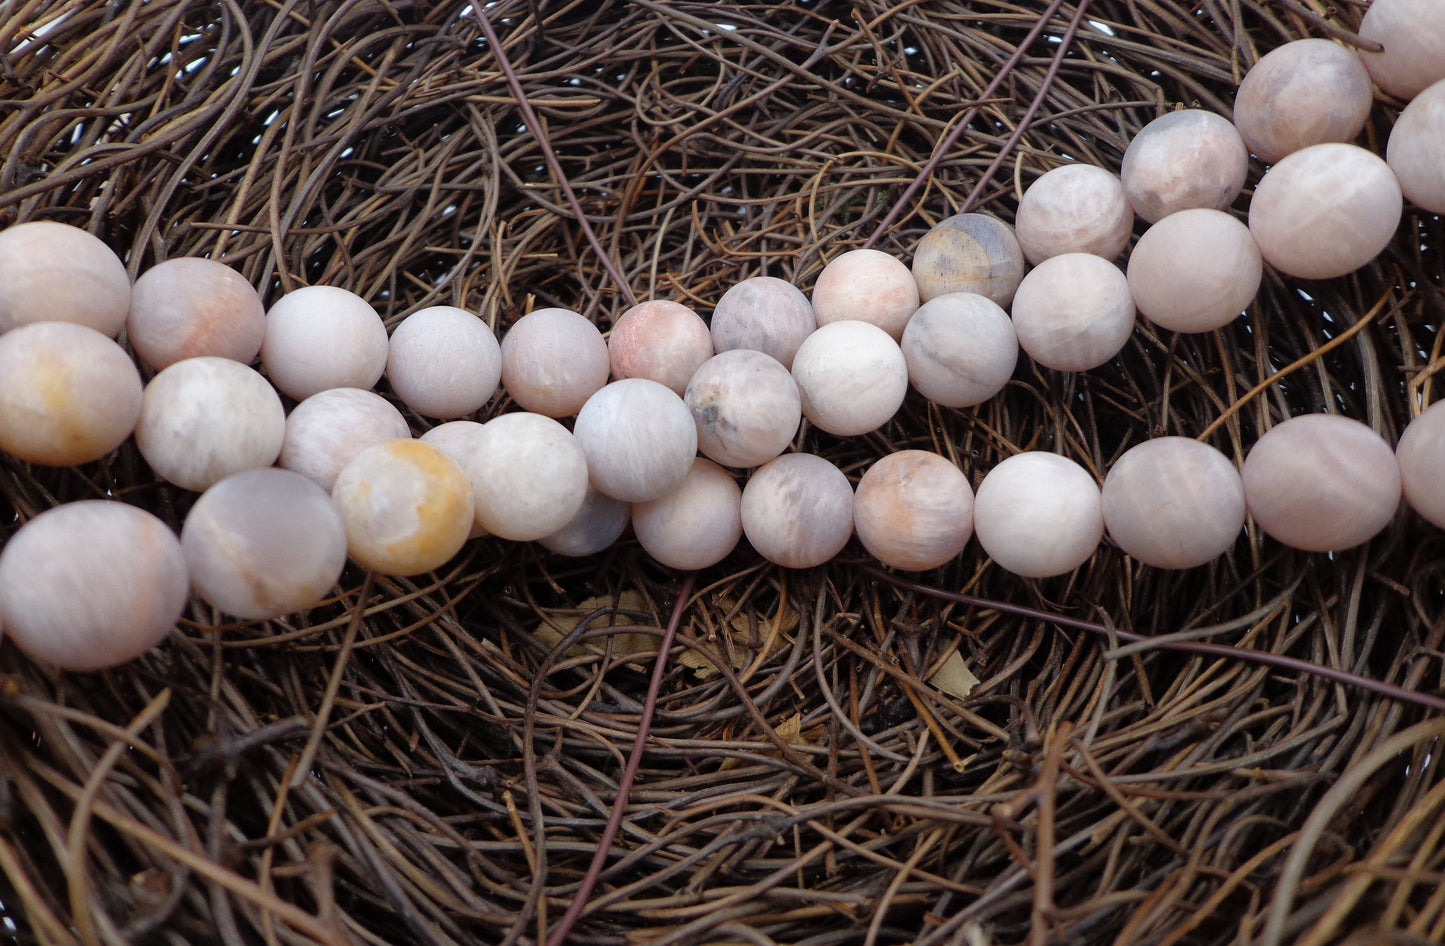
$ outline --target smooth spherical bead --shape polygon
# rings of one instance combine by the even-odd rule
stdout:
[[[255,288],[230,266],[203,257],[178,257],[153,265],[139,276],[132,289],[126,328],[127,338],[142,362],[156,372],[186,358],[209,356],[222,357],[250,365],[260,351],[267,325],[265,309]]]
[[[890,255],[874,249],[856,249],[844,253],[829,262],[818,275],[811,296],[811,303],[819,326],[845,320],[860,321],[876,325],[897,341],[920,301],[919,289],[908,267]]]
[[[736,349],[763,351],[790,369],[797,349],[818,324],[809,298],[792,284],[776,277],[757,276],[745,279],[731,286],[716,304],[710,325],[715,351],[719,353]]]
[[[679,486],[663,497],[634,505],[631,513],[633,530],[644,550],[655,560],[668,567],[686,570],[702,569],[719,562],[733,550],[741,537],[741,490],[732,475],[710,459],[696,458],[687,476]]]
[[[342,468],[361,450],[375,443],[407,437],[411,434],[406,420],[392,404],[374,392],[351,388],[334,388],[314,394],[296,406],[286,420],[284,437],[278,463],[281,467],[301,473],[329,492]]]
[[[1223,211],[1241,192],[1248,170],[1249,152],[1233,124],[1222,116],[1204,110],[1190,109],[1167,113],[1146,125],[1128,146],[1123,157],[1120,176],[1125,191],[1136,215],[1152,223],[1174,212],[1199,206]]]
[[[474,314],[458,307],[436,306],[422,309],[406,317],[394,330],[389,341],[386,376],[394,393],[408,408],[423,416],[444,419],[460,418],[478,411],[494,396],[501,379],[501,349],[490,327]]]
[[[607,341],[612,376],[616,379],[645,378],[664,384],[681,396],[693,373],[714,354],[713,339],[707,323],[692,309],[679,303],[665,300],[652,300],[632,306],[619,317],[608,336]]]
[[[1400,470],[1404,499],[1418,514],[1437,527],[1445,528],[1445,449],[1445,400],[1432,405],[1411,421],[1402,433],[1396,448],[1396,457]]]
[[[262,365],[276,388],[293,399],[302,400],[321,391],[336,388],[370,389],[383,376],[388,354],[388,338],[383,321],[368,302],[348,290],[330,286],[308,286],[284,294],[267,312],[265,334],[261,351]]]
[[[1402,492],[1400,469],[1393,452],[1376,431],[1357,420],[1331,414],[1308,414],[1291,418],[1269,430],[1255,442],[1245,458],[1242,475],[1248,510],[1262,530],[1285,545],[1308,551],[1336,551],[1362,544],[1389,525],[1399,504]]]
[[[1206,332],[1232,322],[1255,298],[1262,276],[1262,256],[1248,227],[1232,215],[1203,207],[1176,212],[1153,224],[1138,241],[1128,261],[1127,280],[1137,311],[1160,327],[1179,332]]]
[[[71,466],[96,460],[116,449],[129,437],[141,412],[142,378],[128,355],[114,340],[93,329],[71,322],[39,322],[24,325],[0,336],[0,449],[28,462],[52,466]]]
[[[1072,164],[1052,169],[1035,180],[1024,193],[1016,213],[1015,228],[1018,242],[1029,262],[1036,265],[1048,258],[1070,252],[1088,253],[1108,259],[1116,259],[1126,247],[1133,230],[1134,213],[1118,177],[1105,169],[1087,164]]]
[[[1397,179],[1404,196],[1417,206],[1436,214],[1445,214],[1445,149],[1445,80],[1440,80],[1418,94],[1399,115],[1388,139],[1386,159]]]
[[[408,576],[434,571],[455,556],[468,538],[474,515],[473,495],[467,475],[455,461],[440,449],[413,438],[376,443],[357,454],[339,474],[331,495],[345,526],[348,554],[362,566],[385,575]]]
[[[973,293],[950,293],[932,298],[920,307],[905,330],[900,347],[906,363],[910,383],[924,397],[942,406],[957,408],[982,404],[1003,389],[1015,369],[1019,348],[1013,323],[1007,313],[989,298]]]
[[[1400,99],[1409,100],[1433,83],[1445,78],[1445,14],[1439,0],[1372,0],[1361,22],[1359,33],[1362,39],[1378,43],[1384,48],[1379,53],[1361,49],[1360,55],[1372,79],[1382,90]]]
[[[179,540],[167,525],[145,510],[114,501],[87,500],[55,506],[37,515],[14,533],[0,552],[0,624],[17,647],[32,659],[72,671],[92,671],[116,666],[141,655],[162,641],[183,612],[189,593],[186,565]]]
[[[525,411],[556,418],[575,415],[589,397],[607,383],[610,370],[607,344],[598,327],[577,312],[561,308],[543,308],[524,315],[506,333],[501,340],[502,382],[507,392]]]
[[[1213,447],[1185,437],[1161,437],[1140,443],[1123,454],[1108,472],[1102,488],[1102,511],[1107,532],[1122,550],[1143,564],[1166,569],[1183,569],[1205,564],[1232,548],[1244,524],[1246,512],[1244,492],[1240,475],[1232,461]]]
[[[1133,332],[1135,310],[1125,274],[1112,262],[1089,254],[1069,253],[1047,259],[1025,277],[1014,299],[1012,318],[1020,347],[1038,364],[1061,371],[1083,371],[1102,365],[1120,352]]]
[[[1328,142],[1347,142],[1356,138],[1367,120],[1373,100],[1370,78],[1359,56],[1351,49],[1330,40],[1310,38],[1287,43],[1264,55],[1248,70],[1238,88],[1233,111],[1234,123],[1249,150],[1262,161],[1270,164],[1303,147]]]
[[[1005,459],[986,475],[976,493],[974,507],[974,530],[981,547],[1000,567],[1023,577],[1040,578],[1069,573],[1093,556],[1104,530],[1100,489],[1086,469],[1063,456],[1046,452],[1025,452]]]
[[[588,490],[588,460],[571,432],[553,419],[540,414],[521,412],[501,415],[486,423],[465,472],[471,482],[475,503],[477,524],[495,536],[514,541],[539,540],[567,526],[581,507]]]
[[[219,481],[203,493],[187,514],[180,538],[193,588],[203,599],[221,611],[244,620],[269,619],[304,610],[321,601],[340,578],[347,556],[346,534],[339,512],[327,492],[303,475],[275,467],[243,471]]]
[[[665,385],[647,379],[635,378],[612,382],[592,396],[578,414],[572,433],[586,456],[592,487],[623,502],[639,503],[658,498],[674,490],[688,474],[697,451],[697,432],[693,417],[682,399]]]
[[[778,457],[753,472],[743,490],[740,511],[743,531],[752,547],[768,561],[789,568],[808,568],[828,562],[845,547],[853,532],[853,490],[844,474],[830,462],[815,455],[794,453]]]
[[[1005,223],[987,214],[967,213],[945,218],[929,230],[915,247],[912,271],[922,301],[926,302],[940,295],[958,292],[970,292],[983,295],[1003,307],[1008,307],[1024,273],[1025,259],[1014,230]]]
[[[1270,169],[1258,183],[1249,208],[1249,225],[1264,259],[1285,274],[1307,279],[1324,279],[1343,275],[1366,265],[1388,245],[1398,226],[1403,207],[1399,184],[1385,161],[1367,150],[1350,144],[1327,143],[1308,147],[1288,155]]]
[[[538,540],[543,547],[555,553],[571,557],[584,557],[600,553],[612,546],[621,536],[629,523],[631,505],[598,492],[589,486],[584,500],[577,512],[562,528]]]
[[[940,566],[960,555],[972,533],[974,496],[967,478],[952,462],[939,455],[919,450],[902,450],[879,459],[865,473],[858,484],[854,506],[854,529],[867,551],[885,565],[909,571],[922,571]]]
[[[229,475],[248,469],[272,466],[281,451],[286,431],[286,414],[276,390],[257,372],[240,362],[220,357],[206,356],[177,361],[156,375],[145,388],[135,435],[137,447],[153,471],[167,481],[188,490],[202,491]]]
[[[899,345],[885,331],[869,323],[854,321],[840,321],[821,326],[803,343],[794,359],[792,373],[799,390],[803,413],[818,428],[838,436],[857,436],[878,429],[894,415],[902,403],[908,387],[907,365]]]
[[[791,373],[780,362],[760,351],[740,349],[720,353],[703,364],[694,375],[685,392],[684,400],[695,422],[699,448],[703,454],[726,467],[753,468],[783,453],[796,433],[802,417],[800,393]]]
[[[33,221],[17,224],[0,231],[0,335],[24,324],[45,321],[60,321],[81,324],[112,338],[123,328],[130,303],[131,283],[123,262],[103,241],[82,229],[53,221]]]

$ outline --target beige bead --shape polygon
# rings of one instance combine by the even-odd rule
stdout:
[[[1139,313],[1163,328],[1179,332],[1205,332],[1228,325],[1254,300],[1262,277],[1262,256],[1248,227],[1230,214],[1203,207],[1176,212],[1153,224],[1138,241],[1128,261],[1127,278],[1132,297]]]
[[[1397,179],[1404,196],[1416,205],[1432,213],[1445,214],[1445,80],[1441,80],[1419,93],[1399,115],[1388,139],[1386,160]]]
[[[1025,265],[1024,255],[1013,229],[1003,222],[987,214],[970,213],[955,215],[942,220],[926,233],[915,248],[912,272],[923,303],[945,293],[970,292],[985,296],[1004,308],[1008,307],[1024,273]]]
[[[1445,400],[1430,406],[1407,425],[1401,436],[1396,449],[1396,455],[1400,470],[1404,498],[1420,516],[1440,528],[1445,528]]]
[[[168,635],[186,605],[189,589],[185,559],[178,538],[164,522],[144,510],[118,502],[85,499],[47,509],[20,527],[0,551],[0,623],[16,646],[31,659],[73,671],[90,671],[117,666],[145,653]]]
[[[908,383],[907,365],[898,344],[885,331],[869,323],[854,321],[840,321],[821,326],[803,343],[795,357],[792,372],[799,391],[804,415],[821,430],[840,436],[858,436],[878,429],[897,412],[906,394]]]
[[[712,336],[708,326],[694,310],[677,302],[652,299],[630,307],[617,320],[607,338],[612,378],[644,378],[662,383],[681,396],[696,369],[714,354]]]
[[[1387,526],[1394,516],[1402,494],[1400,469],[1393,451],[1373,429],[1354,419],[1328,414],[1306,414],[1286,420],[1261,436],[1247,454],[1241,475],[1249,512],[1262,530],[1285,545],[1308,551],[1337,551],[1364,543]]]
[[[1038,364],[1061,371],[1083,371],[1102,365],[1119,353],[1133,332],[1135,311],[1125,274],[1112,262],[1089,254],[1069,253],[1047,259],[1024,278],[1013,301],[1012,318],[1020,347]]]
[[[865,548],[884,565],[910,571],[920,571],[938,567],[959,556],[972,534],[974,496],[966,476],[948,459],[922,450],[904,450],[887,455],[874,463],[862,477],[856,491],[854,506],[854,529]]]
[[[764,352],[789,368],[800,344],[817,327],[816,318],[808,297],[790,283],[776,277],[758,276],[742,280],[728,289],[718,302],[712,315],[710,327],[716,353],[743,348]]]
[[[1222,210],[1230,206],[1241,191],[1248,171],[1248,150],[1233,124],[1222,116],[1196,108],[1169,112],[1146,125],[1126,148],[1121,167],[1121,182],[1136,215],[1151,223],[1179,210],[1200,207]]]
[[[796,433],[802,417],[801,400],[796,382],[786,367],[761,351],[738,349],[719,353],[700,367],[685,390],[684,400],[696,424],[699,450],[721,465],[745,469],[758,466],[783,453]]]
[[[588,460],[571,432],[554,419],[535,413],[518,412],[500,415],[486,424],[466,469],[474,494],[477,523],[493,535],[514,541],[530,541],[548,536],[568,525],[582,505],[588,491]]]
[[[352,388],[334,388],[314,394],[296,406],[286,420],[284,437],[278,462],[281,467],[302,473],[329,493],[340,472],[358,452],[375,443],[407,437],[411,434],[406,420],[390,402],[373,392]]]
[[[986,297],[972,293],[951,293],[935,297],[920,307],[905,330],[901,345],[911,385],[924,397],[943,406],[957,408],[982,404],[1004,388],[1016,367],[1019,348],[1013,323],[1005,311]]]
[[[1100,489],[1089,472],[1075,462],[1056,454],[1038,451],[1021,453],[1003,460],[987,474],[976,492],[974,507],[974,533],[986,553],[1001,567],[1022,577],[1041,578],[1070,572],[1088,560],[1094,553],[1104,532]]]
[[[1035,265],[1050,257],[1070,252],[1088,253],[1113,260],[1124,251],[1132,234],[1134,213],[1118,177],[1105,169],[1085,164],[1072,164],[1052,169],[1035,180],[1023,194],[1015,219],[1017,239],[1029,262]]]
[[[348,554],[362,566],[385,575],[412,576],[435,570],[453,558],[466,542],[474,516],[473,496],[468,477],[461,467],[441,449],[412,438],[373,444],[356,455],[339,474],[331,494],[345,527]]]
[[[686,570],[702,569],[719,562],[733,550],[741,537],[741,490],[732,475],[711,460],[698,457],[682,484],[666,495],[654,500],[633,505],[631,514],[633,530],[644,550],[658,562],[668,567]]]
[[[789,568],[808,568],[828,562],[845,547],[853,532],[853,490],[844,474],[829,461],[815,455],[794,453],[781,456],[754,471],[744,488],[741,504],[741,519],[744,533],[755,550],[770,562]]]
[[[857,249],[843,253],[828,263],[818,276],[811,297],[811,304],[819,326],[843,320],[863,321],[878,326],[897,341],[920,302],[919,289],[908,267],[890,255],[874,249]]]
[[[1145,565],[1169,569],[1183,569],[1205,564],[1232,548],[1244,525],[1246,508],[1241,476],[1227,456],[1206,444],[1184,437],[1160,437],[1140,443],[1123,454],[1109,471],[1102,488],[1102,513],[1109,536],[1128,554]]]
[[[266,330],[266,313],[256,289],[231,267],[217,261],[195,257],[178,257],[160,263],[143,272],[133,286],[126,326],[127,338],[143,363],[157,372],[185,358],[212,356],[226,358],[249,365],[259,353]]]
[[[1382,90],[1400,99],[1409,100],[1435,82],[1445,78],[1445,13],[1439,0],[1372,0],[1361,22],[1359,33],[1363,39],[1379,43],[1385,48],[1380,52],[1362,51],[1360,55],[1373,80]]]
[[[1368,118],[1374,97],[1369,76],[1360,58],[1352,49],[1327,39],[1309,38],[1286,43],[1263,56],[1247,72],[1239,86],[1233,110],[1234,123],[1249,150],[1269,165],[1303,147],[1328,142],[1350,142],[1358,135]]]
[[[142,382],[138,370],[124,350],[109,337],[93,329],[71,322],[34,322],[0,335],[0,449],[29,462],[53,466],[70,466],[99,459],[119,447],[132,433],[141,410]]]
[[[526,411],[556,418],[575,415],[589,397],[607,383],[610,368],[607,344],[599,329],[579,313],[562,308],[543,308],[524,315],[506,333],[501,340],[502,382],[508,394]]]
[[[17,224],[0,231],[0,335],[24,324],[43,321],[57,321],[81,324],[113,339],[124,325],[130,303],[131,283],[123,262],[102,240],[79,228],[53,221],[33,221]]]
[[[1350,144],[1329,143],[1310,146],[1286,156],[1267,172],[1257,186],[1249,209],[1249,226],[1264,259],[1282,273],[1306,279],[1324,279],[1343,275],[1366,265],[1387,246],[1395,234],[1403,209],[1400,186],[1386,162],[1367,150]]]

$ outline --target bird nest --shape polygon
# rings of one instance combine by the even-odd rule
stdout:
[[[414,581],[347,572],[334,598],[287,620],[235,625],[194,601],[169,641],[142,659],[103,674],[60,675],[0,649],[0,941],[22,943],[600,943],[1426,942],[1445,938],[1445,779],[1440,778],[1444,535],[1405,511],[1368,546],[1333,556],[1290,551],[1250,530],[1215,564],[1178,573],[1141,567],[1107,544],[1070,576],[1023,581],[990,564],[975,546],[947,567],[907,578],[878,569],[855,543],[830,565],[797,573],[768,565],[746,546],[694,577],[658,567],[629,539],[590,559],[562,559],[531,545],[480,539],[446,570]],[[1229,114],[1237,80],[1262,53],[1299,36],[1353,37],[1363,5],[1312,0],[945,0],[708,4],[667,0],[451,3],[35,0],[12,5],[0,27],[0,225],[42,217],[89,228],[122,254],[133,276],[167,257],[208,254],[242,271],[268,301],[302,284],[337,284],[367,297],[392,324],[420,306],[452,303],[481,313],[499,333],[532,307],[564,305],[607,327],[632,299],[673,298],[706,313],[734,281],[766,273],[808,288],[824,263],[868,243],[904,259],[931,224],[966,209],[1011,219],[1023,186],[1066,160],[1117,168],[1125,145],[1146,122],[1181,105]],[[913,446],[950,456],[977,482],[1001,458],[1031,447],[1064,453],[1100,477],[1124,450],[1155,435],[1202,436],[1238,461],[1262,431],[1292,413],[1329,410],[1365,421],[1391,441],[1425,402],[1440,358],[1442,223],[1408,210],[1397,241],[1372,265],[1348,277],[1306,284],[1269,273],[1249,317],[1215,333],[1182,337],[1141,324],[1118,358],[1084,374],[1021,365],[1004,393],[978,409],[944,410],[913,395],[880,433],[846,440],[808,429],[798,442],[856,476],[882,454]],[[114,495],[178,525],[193,497],[159,483],[129,444],[100,463],[46,470],[0,456],[0,538],[57,502]],[[1379,152],[1396,108],[1381,100],[1363,137]]]

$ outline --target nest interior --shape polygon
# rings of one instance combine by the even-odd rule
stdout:
[[[652,564],[633,541],[579,561],[482,539],[444,572],[413,581],[348,572],[333,600],[288,620],[236,626],[194,601],[170,641],[140,661],[102,674],[63,676],[0,648],[0,940],[19,943],[606,943],[1421,942],[1445,940],[1445,802],[1440,713],[1320,672],[1321,667],[1428,694],[1442,688],[1442,534],[1405,511],[1367,547],[1329,556],[1291,552],[1251,530],[1216,564],[1176,574],[1140,567],[1108,544],[1071,576],[1026,582],[991,566],[977,549],[910,584],[874,568],[856,543],[831,565],[800,573],[771,568],[746,547],[690,579]],[[456,304],[481,313],[499,333],[533,306],[564,305],[608,327],[633,299],[673,298],[706,313],[732,282],[764,273],[807,287],[830,257],[868,243],[905,259],[932,223],[966,209],[1012,218],[1022,188],[1052,166],[1080,160],[1115,170],[1132,134],[1169,108],[1198,106],[1229,115],[1238,78],[1267,50],[1300,36],[1351,37],[1363,4],[1244,0],[666,2],[660,0],[486,3],[20,0],[0,22],[0,223],[51,218],[90,229],[119,251],[133,274],[174,255],[210,255],[243,271],[268,301],[301,284],[340,284],[369,298],[392,324],[421,305]],[[975,410],[943,410],[914,396],[880,433],[848,441],[807,430],[798,442],[856,477],[885,452],[913,446],[950,456],[977,482],[998,460],[1024,448],[1056,450],[1101,476],[1122,451],[1154,435],[1202,436],[1237,460],[1267,427],[1296,412],[1335,411],[1367,422],[1389,440],[1428,402],[1440,352],[1442,223],[1408,208],[1397,240],[1374,264],[1349,277],[1306,284],[1269,274],[1247,319],[1200,337],[1139,328],[1118,359],[1073,376],[1021,364],[1005,393]],[[179,524],[193,497],[160,484],[130,445],[95,465],[50,471],[0,456],[0,537],[59,501],[112,495]],[[956,653],[978,681],[965,696],[930,684]],[[1380,152],[1399,103],[1379,101],[1361,141]],[[681,619],[651,697],[659,643],[678,599]],[[1314,665],[1261,664],[1241,647]],[[575,210],[548,164],[552,153],[575,196]]]

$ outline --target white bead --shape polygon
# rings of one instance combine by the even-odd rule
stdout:
[[[0,335],[24,324],[43,321],[62,321],[83,325],[113,339],[124,325],[130,303],[131,283],[123,262],[103,241],[82,229],[53,221],[32,221],[11,226],[0,232]]]
[[[524,315],[506,333],[501,340],[502,384],[511,398],[526,411],[553,417],[563,417],[576,414],[589,397],[606,384],[610,370],[607,344],[599,329],[579,313],[559,308],[543,308]]]
[[[266,379],[248,366],[226,358],[207,356],[176,361],[156,375],[144,390],[140,416],[135,431],[136,444],[153,471],[167,481],[188,490],[201,491],[233,473],[274,464],[280,452],[286,432],[286,416],[279,396]]]
[[[391,403],[373,392],[352,388],[334,388],[314,394],[296,406],[286,420],[284,437],[279,459],[279,466],[304,474],[329,493],[342,468],[365,447],[384,441],[407,437],[411,434],[406,420]]]
[[[1133,332],[1135,311],[1126,276],[1115,264],[1090,254],[1070,253],[1048,258],[1025,276],[1013,301],[1012,316],[1019,345],[1038,364],[1061,371],[1085,371],[1103,364],[1119,353]]]
[[[1330,40],[1309,38],[1283,44],[1263,56],[1248,70],[1240,84],[1233,109],[1234,124],[1249,149],[1268,165],[1303,147],[1326,142],[1350,142],[1358,135],[1368,118],[1373,99],[1370,78],[1361,59],[1352,49]]]
[[[302,287],[282,296],[267,312],[265,334],[261,352],[263,367],[276,388],[297,401],[327,389],[343,387],[369,389],[383,376],[388,354],[388,336],[380,316],[364,299],[347,290],[330,286]]]
[[[0,623],[16,646],[30,658],[74,671],[90,671],[116,666],[143,654],[165,638],[185,608],[189,590],[186,566],[179,540],[168,526],[149,512],[121,503],[97,499],[62,504],[40,513],[14,533],[0,552]]]
[[[1072,164],[1054,168],[1037,178],[1022,195],[1016,216],[1015,229],[1019,244],[1030,263],[1035,265],[1050,257],[1070,252],[1088,253],[1112,260],[1124,251],[1132,234],[1134,213],[1118,177],[1106,169],[1086,164]]]
[[[501,379],[501,348],[488,324],[466,310],[449,306],[435,306],[415,311],[396,326],[389,341],[386,376],[397,397],[413,411],[427,417],[450,419],[464,417],[481,409],[495,394]]]
[[[687,476],[697,452],[697,430],[690,412],[680,397],[664,384],[639,377],[615,381],[595,393],[579,411],[572,433],[586,456],[592,486],[605,494],[630,503],[646,502],[672,492]]]
[[[950,293],[932,298],[921,306],[907,325],[901,344],[910,382],[921,395],[942,406],[956,408],[978,405],[992,398],[1006,385],[1016,367],[1019,347],[1014,325],[1008,314],[988,298],[972,293]]]
[[[1263,273],[1262,257],[1248,226],[1229,214],[1206,208],[1194,208],[1171,214],[1151,226],[1138,241],[1128,261],[1127,280],[1137,312],[1167,330],[1192,333],[1210,331],[1232,323],[1256,297]]]
[[[876,430],[888,421],[901,406],[908,387],[907,365],[898,343],[878,326],[858,321],[840,321],[821,326],[805,340],[794,358],[792,373],[799,390],[803,412],[813,424],[826,432],[841,436],[856,436]]]
[[[986,475],[976,492],[974,508],[974,533],[986,553],[1001,567],[1022,577],[1041,578],[1068,573],[1092,557],[1103,535],[1104,528],[1100,490],[1093,477],[1078,464],[1053,452],[1023,452],[1004,460]]]
[[[473,489],[477,524],[498,537],[515,541],[529,541],[543,538],[567,526],[582,505],[588,491],[588,460],[571,432],[555,420],[540,414],[521,412],[501,415],[486,423],[465,471]]]

